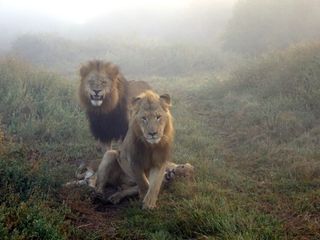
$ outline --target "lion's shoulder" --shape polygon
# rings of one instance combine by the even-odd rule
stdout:
[[[144,92],[144,91],[151,90],[151,89],[150,85],[146,82],[145,81],[141,81],[131,80],[132,81],[128,81],[128,100],[131,101],[132,99],[133,98]]]

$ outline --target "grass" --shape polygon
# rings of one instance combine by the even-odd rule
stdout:
[[[3,137],[1,142],[0,171],[0,233],[1,239],[65,239],[74,235],[76,240],[80,233],[67,219],[68,215],[72,215],[70,209],[66,206],[62,204],[56,196],[57,192],[64,180],[57,169],[53,170],[51,165],[47,161],[32,159],[28,159],[29,151],[27,147],[16,143],[11,142],[9,138]]]
[[[188,162],[195,166],[196,176],[193,182],[176,182],[160,195],[159,208],[153,211],[144,211],[138,202],[133,200],[118,209],[107,208],[106,212],[97,212],[91,203],[88,190],[79,188],[68,190],[61,188],[61,183],[71,178],[76,166],[80,161],[100,157],[89,134],[84,114],[79,108],[73,93],[76,86],[56,75],[37,71],[17,60],[3,60],[0,65],[0,84],[5,87],[0,89],[0,107],[3,126],[0,136],[0,169],[1,177],[0,234],[5,239],[81,239],[319,239],[320,204],[319,132],[320,46],[315,45],[301,46],[264,56],[252,62],[247,62],[227,73],[192,77],[152,78],[146,80],[161,93],[167,92],[172,95],[176,134],[173,158],[175,162],[183,163]]]
[[[194,183],[178,183],[169,190],[164,192],[160,199],[161,207],[152,213],[141,210],[140,205],[134,202],[131,207],[125,210],[123,217],[126,221],[119,228],[120,239],[190,239],[208,237],[215,239],[277,239],[283,235],[281,222],[268,213],[263,212],[251,207],[258,204],[245,193],[253,190],[255,186],[255,182],[237,170],[227,166],[219,145],[220,139],[207,129],[205,116],[196,116],[194,107],[186,99],[193,93],[185,91],[174,103],[173,112],[176,124],[176,143],[174,151],[174,162],[188,162],[196,166],[196,178]],[[177,93],[179,87],[170,79],[165,80],[155,79],[151,83],[163,92],[170,91]],[[203,87],[198,81],[199,90]],[[188,84],[189,80],[185,80],[184,84]],[[168,84],[160,83],[164,80]],[[205,77],[202,83],[206,84]],[[181,98],[185,100],[180,102]]]

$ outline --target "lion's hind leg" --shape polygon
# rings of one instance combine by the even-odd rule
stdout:
[[[106,186],[119,187],[121,183],[120,181],[121,177],[123,174],[123,172],[117,160],[119,155],[118,151],[112,150],[110,150],[105,153],[103,158],[98,168],[97,174],[96,187],[96,191],[99,193],[104,193],[104,190]]]
[[[131,196],[138,195],[138,189],[137,185],[132,183],[129,178],[122,169],[118,161],[119,155],[119,151],[111,150],[106,152],[99,166],[97,173],[97,177],[96,192],[101,195],[103,200],[115,204],[119,203],[122,199]],[[110,187],[116,190],[111,193],[106,190],[110,190]]]
[[[115,193],[108,198],[109,201],[114,204],[118,204],[122,199],[133,196],[138,195],[139,191],[139,189],[137,185],[133,186],[132,186],[119,191]]]

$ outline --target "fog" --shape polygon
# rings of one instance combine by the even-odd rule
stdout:
[[[0,28],[2,33],[7,33],[1,36],[2,49],[8,47],[11,41],[21,34],[30,33],[53,33],[63,37],[78,38],[86,38],[107,37],[114,34],[138,37],[159,38],[175,37],[180,36],[180,41],[187,37],[194,38],[199,33],[198,40],[206,40],[200,37],[211,35],[217,30],[222,27],[230,16],[231,9],[235,0],[221,1],[222,0],[208,1],[204,0],[200,1],[177,0],[171,1],[147,1],[145,0],[133,1],[124,0],[120,1],[101,1],[97,0],[91,1],[41,1],[37,0],[25,1],[14,0],[14,1],[5,0],[0,2]],[[208,29],[213,25],[215,25],[213,29]]]
[[[100,0],[86,1],[48,1],[32,0],[28,1],[10,0],[2,0],[0,4],[0,55],[14,55],[27,60],[33,64],[66,74],[72,74],[80,63],[92,58],[102,58],[118,63],[129,74],[155,75],[186,74],[205,71],[211,72],[224,66],[239,56],[243,57],[254,56],[277,49],[283,49],[293,44],[318,40],[320,35],[319,31],[320,27],[320,0],[311,0],[307,2],[300,0],[275,1],[255,0],[199,0],[174,0],[104,1]]]

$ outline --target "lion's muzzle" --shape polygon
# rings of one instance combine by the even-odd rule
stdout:
[[[101,105],[103,101],[103,96],[99,95],[96,93],[97,94],[92,95],[94,94],[90,94],[90,100],[92,105],[95,106],[101,106]]]
[[[160,142],[161,138],[157,132],[149,132],[147,136],[146,137],[147,142],[149,142],[151,144],[156,144]]]

